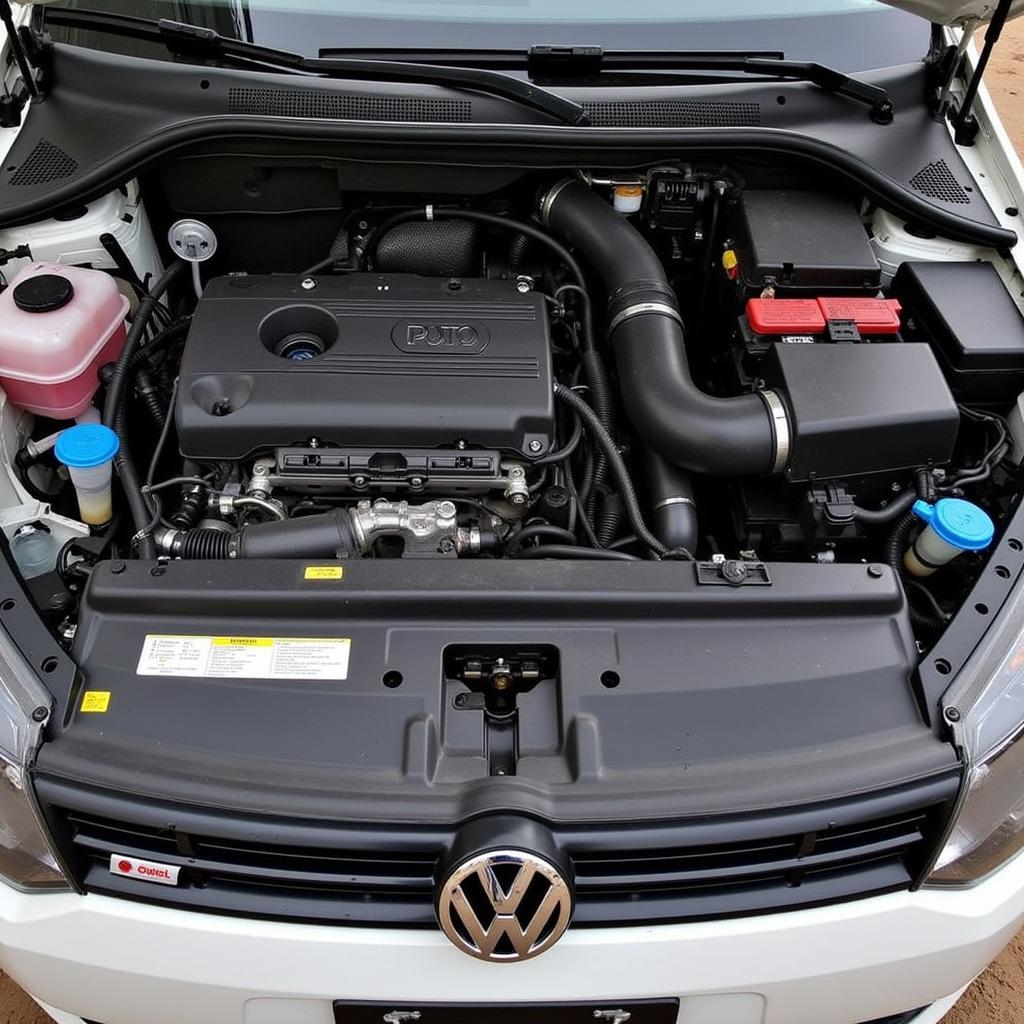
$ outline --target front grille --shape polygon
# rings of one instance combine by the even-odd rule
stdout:
[[[300,921],[377,926],[432,926],[434,867],[452,839],[452,830],[397,826],[361,828],[216,816],[190,809],[153,806],[40,781],[39,791],[56,834],[85,891],[215,912]],[[911,807],[913,793],[886,802],[887,814],[864,815],[879,808],[878,800],[769,817],[690,824],[643,824],[632,827],[554,828],[556,840],[572,859],[576,875],[576,927],[662,923],[771,912],[842,901],[910,887],[926,863],[949,807],[945,793],[939,801],[934,786],[927,794],[933,802]],[[181,866],[180,885],[171,888],[110,874],[109,861],[114,854]]]

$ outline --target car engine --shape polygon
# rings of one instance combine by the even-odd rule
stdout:
[[[345,195],[328,237],[287,251],[269,269],[257,218],[198,218],[188,208],[163,212],[168,252],[145,278],[92,268],[63,283],[60,265],[26,264],[0,298],[30,327],[56,302],[87,326],[90,310],[75,300],[113,276],[135,303],[128,330],[102,336],[77,407],[14,368],[0,371],[10,401],[36,416],[13,461],[18,486],[82,529],[56,530],[53,563],[31,579],[40,602],[64,622],[97,558],[115,554],[155,559],[536,558],[694,561],[709,582],[743,586],[767,577],[772,561],[887,562],[904,578],[922,637],[935,636],[976,572],[995,527],[1018,493],[1017,398],[1024,390],[1024,322],[1000,259],[894,260],[878,237],[890,214],[840,192],[754,186],[738,173],[665,166],[626,176],[581,169],[486,196]],[[69,439],[90,417],[87,405],[115,436],[116,512],[88,519]],[[989,538],[937,543],[928,518],[945,500]],[[17,526],[40,548],[53,527],[38,516]],[[169,195],[183,195],[179,168],[165,172]]]

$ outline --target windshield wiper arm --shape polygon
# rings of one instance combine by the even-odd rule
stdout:
[[[566,79],[581,84],[588,81],[599,84],[602,73],[626,71],[710,72],[747,74],[784,80],[804,81],[868,105],[873,119],[882,124],[892,123],[895,108],[886,90],[819,63],[787,60],[780,51],[741,51],[606,50],[590,45],[534,46],[527,50],[396,49],[375,51],[375,55],[413,62],[426,59],[433,64],[456,67],[483,66],[494,68],[526,70],[532,79],[547,82]],[[357,51],[330,48],[319,51],[322,58],[337,58]]]
[[[241,63],[246,66],[331,78],[428,84],[474,91],[510,100],[571,125],[589,125],[588,115],[580,105],[525,80],[490,70],[475,68],[456,68],[439,65],[350,58],[308,58],[296,53],[226,37],[212,29],[164,19],[158,21],[93,11],[62,8],[45,8],[45,24],[87,30],[140,39],[162,45],[178,56]]]

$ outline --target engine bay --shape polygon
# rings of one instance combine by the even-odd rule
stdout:
[[[770,585],[772,562],[888,564],[903,581],[919,643],[932,644],[961,603],[1019,494],[1024,380],[1024,318],[1012,292],[1014,266],[996,251],[940,244],[927,260],[928,234],[845,192],[753,182],[728,167],[659,166],[628,174],[586,169],[524,179],[493,193],[341,192],[311,231],[308,212],[294,217],[292,246],[281,246],[306,177],[284,174],[273,217],[203,209],[202,176],[187,160],[82,210],[92,257],[73,259],[75,221],[3,231],[6,280],[0,355],[9,479],[4,488],[4,533],[34,601],[57,635],[71,642],[91,571],[104,560],[531,559],[696,562],[698,579],[721,586]],[[249,176],[239,186],[255,195],[267,184]],[[216,196],[232,178],[220,167]],[[900,237],[916,246],[904,259]]]

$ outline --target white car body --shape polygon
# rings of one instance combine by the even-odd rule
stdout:
[[[332,1000],[391,1002],[404,1012],[429,1003],[534,1001],[548,1003],[607,1000],[611,1011],[618,1001],[675,997],[680,1000],[679,1024],[847,1024],[886,1019],[897,1009],[921,1012],[898,1020],[923,1024],[938,1023],[972,979],[988,965],[1024,922],[1024,858],[1021,854],[973,888],[901,892],[842,904],[748,918],[661,926],[569,931],[557,948],[534,961],[509,966],[481,963],[459,953],[439,932],[351,928],[262,921],[169,909],[96,895],[21,893],[0,882],[0,966],[60,1024],[280,1024],[332,1024]],[[984,86],[975,108],[982,130],[975,146],[962,151],[979,187],[1003,226],[1024,234],[1024,169]],[[993,4],[898,3],[926,16],[942,14],[952,42],[960,41],[960,27],[992,8]],[[1002,271],[1024,308],[1024,246],[1017,246]],[[17,128],[0,130],[0,159],[17,138]],[[19,6],[15,15],[23,21],[31,9]],[[889,242],[899,256],[900,239]],[[942,240],[933,241],[939,259]]]

